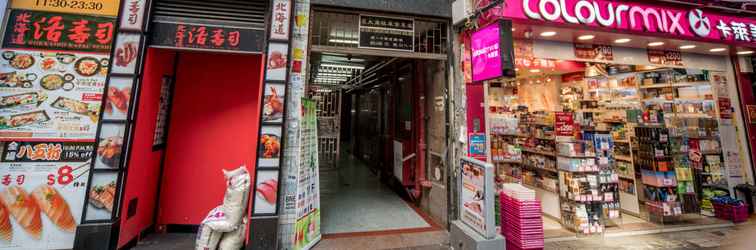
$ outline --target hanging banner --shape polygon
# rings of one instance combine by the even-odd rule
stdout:
[[[393,50],[409,51],[410,52],[414,51],[414,44],[415,24],[413,19],[378,16],[360,15],[359,32],[359,41],[358,43],[360,48],[386,49]]]
[[[109,53],[115,32],[115,18],[46,12],[42,12],[14,9],[10,14],[3,44],[3,48],[28,48],[84,52]]]
[[[295,226],[295,232],[294,249],[309,249],[317,243],[321,237],[320,210],[319,165],[318,157],[317,116],[317,106],[315,101],[302,98],[302,120],[300,133],[301,149],[301,163],[298,169],[296,210],[297,220]]]
[[[99,15],[103,16],[116,17],[118,14],[120,0],[12,0],[11,8],[16,9],[23,9],[41,11],[78,14]]]
[[[151,46],[177,48],[209,50],[248,52],[263,52],[264,30],[201,25],[154,22],[150,31],[153,32]]]

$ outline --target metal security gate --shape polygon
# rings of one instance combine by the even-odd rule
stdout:
[[[194,21],[205,24],[220,24],[248,28],[265,28],[265,18],[267,6],[269,1],[265,0],[155,0],[153,7],[153,21],[158,22],[189,22]]]
[[[329,170],[337,167],[338,163],[340,147],[341,103],[341,93],[338,88],[332,86],[318,85],[310,85],[310,97],[317,102],[318,130],[318,146],[320,166],[321,170]]]

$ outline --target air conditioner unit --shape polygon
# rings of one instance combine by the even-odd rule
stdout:
[[[452,2],[452,20],[454,25],[464,22],[468,17],[470,17],[473,12],[473,6],[471,0],[456,0]]]

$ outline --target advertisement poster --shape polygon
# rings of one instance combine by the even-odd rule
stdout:
[[[0,137],[39,139],[92,140],[95,136],[109,60],[107,56],[90,54],[3,49],[0,53],[0,120]]]
[[[718,104],[720,119],[729,120],[729,119],[733,119],[733,111],[730,98],[723,97],[719,97],[718,100]]]
[[[256,177],[257,181],[255,190],[254,207],[254,214],[275,214],[277,209],[278,183],[278,177],[279,175],[278,170],[259,170]]]
[[[678,51],[657,50],[649,49],[647,50],[648,58],[649,62],[653,64],[662,65],[683,66],[682,53]]]
[[[608,45],[591,44],[587,44],[575,43],[574,48],[575,57],[580,59],[595,60],[601,60],[610,61],[614,60],[613,54],[613,50],[612,46]]]
[[[107,220],[111,219],[114,208],[114,203],[117,198],[117,184],[118,172],[98,172],[93,175],[91,183],[91,190],[88,197],[86,207],[87,205],[86,220]]]
[[[122,153],[124,140],[124,136],[126,133],[126,125],[118,123],[106,123],[101,126],[100,139],[97,146],[96,159],[94,164],[96,169],[110,169],[119,168],[122,157]]]
[[[485,158],[486,156],[486,137],[484,133],[470,133],[469,136],[469,142],[468,140],[469,148],[469,156],[475,158]]]
[[[295,232],[294,249],[309,249],[317,243],[321,239],[320,222],[320,201],[318,147],[317,126],[317,106],[315,101],[302,98],[302,109],[303,114],[302,118],[300,138],[301,142],[301,163],[298,170],[296,212],[297,220],[295,226]]]
[[[124,0],[124,10],[120,20],[120,29],[123,30],[141,31],[143,27],[144,19],[146,14],[146,6],[147,0]]]
[[[494,236],[495,232],[493,204],[494,201],[493,166],[487,163],[470,158],[462,158],[459,165],[460,176],[459,180],[460,200],[459,207],[460,215],[460,219],[466,224],[486,238],[490,238]]]
[[[263,110],[262,121],[265,123],[282,123],[284,115],[285,84],[269,83],[264,86],[265,88]]]
[[[129,33],[119,33],[116,42],[112,68],[111,73],[116,74],[133,74],[136,72],[137,62],[137,57],[140,53],[140,41],[141,37],[139,34]]]
[[[414,20],[401,18],[378,16],[364,15],[360,15],[358,48],[388,49],[390,50],[413,51],[414,49],[415,25]]]
[[[287,64],[288,56],[288,44],[280,43],[271,43],[269,45],[267,68],[266,80],[283,81],[286,79]]]
[[[261,127],[260,141],[260,147],[259,145],[260,152],[258,152],[258,167],[279,167],[279,160],[281,152],[281,140],[282,136],[281,131],[282,130],[280,126],[275,126],[265,125]]]
[[[569,112],[555,112],[555,128],[556,136],[562,136],[569,137],[574,135],[574,118],[573,113]]]
[[[76,227],[79,223],[85,195],[91,155],[91,144],[48,142],[37,142],[33,143],[11,141],[2,143],[2,155],[0,165],[3,169],[0,173],[0,208],[0,221],[5,221],[5,231],[1,233],[0,248],[7,249],[64,249],[72,247]]]
[[[130,77],[111,77],[109,86],[108,87],[107,98],[104,103],[104,111],[103,120],[114,120],[125,121],[127,118],[128,112],[130,108],[131,94],[134,79]]]
[[[472,77],[474,82],[477,82],[499,77],[502,75],[502,60],[500,48],[501,31],[499,23],[494,23],[479,30],[472,34],[471,42],[472,60]]]

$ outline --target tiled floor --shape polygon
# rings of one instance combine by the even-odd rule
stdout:
[[[392,249],[413,250],[432,250],[449,249],[448,244],[448,232],[441,230],[428,232],[383,235],[356,237],[332,238],[327,237],[315,246],[314,250],[350,250],[354,249],[367,250]]]
[[[432,227],[403,200],[396,193],[380,182],[378,176],[370,171],[368,167],[358,160],[347,154],[342,154],[342,159],[339,164],[338,173],[321,173],[321,182],[329,183],[327,192],[323,192],[321,201],[322,211],[322,231],[324,235],[332,234],[422,228]],[[332,178],[338,178],[338,181],[333,181]]]

